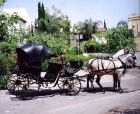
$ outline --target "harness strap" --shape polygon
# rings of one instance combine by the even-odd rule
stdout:
[[[126,70],[126,65],[118,56],[119,61],[120,60],[122,64],[122,68],[125,68]]]
[[[90,70],[91,68],[91,64],[92,64],[94,60],[92,60],[89,66],[90,66]]]
[[[114,73],[115,75],[116,67],[114,61],[110,61],[114,64]]]
[[[103,70],[105,70],[106,73],[106,70],[104,68],[103,63],[101,58],[101,62]],[[98,68],[98,70],[99,70],[99,69]]]
[[[98,65],[98,71],[99,69],[99,59],[97,59]]]

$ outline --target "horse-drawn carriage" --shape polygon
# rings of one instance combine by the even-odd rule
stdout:
[[[71,61],[70,63],[70,67],[67,68],[66,65],[67,66],[64,62],[64,58],[65,57],[61,56],[61,62],[48,62],[48,66],[46,70],[45,74],[43,77],[41,76],[42,68],[42,64],[46,59],[48,60],[52,58],[56,58],[57,56],[53,54],[51,54],[51,49],[44,46],[40,44],[26,44],[16,49],[18,60],[15,69],[9,74],[7,82],[7,88],[9,91],[10,92],[14,94],[19,98],[24,100],[27,99],[31,99],[36,96],[41,86],[50,88],[50,85],[54,84],[53,85],[52,87],[55,87],[57,84],[60,89],[61,89],[68,95],[74,95],[78,94],[81,88],[81,83],[80,78],[77,77],[72,75],[79,71],[81,66],[78,61]]]
[[[54,85],[51,87],[55,87],[57,85],[65,94],[70,95],[75,95],[79,93],[81,89],[81,81],[83,81],[83,78],[86,77],[88,83],[88,80],[90,80],[92,89],[94,89],[93,82],[95,74],[96,76],[97,74],[97,78],[96,82],[100,87],[104,92],[104,90],[100,83],[100,79],[102,75],[108,74],[112,75],[118,80],[114,80],[114,88],[116,88],[118,82],[118,86],[121,91],[120,82],[121,75],[122,75],[126,65],[130,64],[135,65],[135,58],[134,54],[130,53],[123,53],[119,55],[117,59],[108,60],[100,59],[92,59],[87,62],[87,66],[89,74],[86,75],[82,77],[74,74],[80,70],[81,70],[81,63],[78,61],[71,61],[70,63],[70,67],[66,67],[68,66],[64,63],[64,58],[63,54],[60,58],[61,62],[49,62],[44,76],[41,75],[42,69],[42,64],[46,59],[48,60],[53,57],[56,58],[57,56],[53,54],[51,54],[51,49],[44,46],[40,44],[26,44],[22,46],[16,49],[18,60],[16,66],[13,71],[9,74],[7,82],[7,88],[10,92],[14,94],[19,98],[24,100],[29,99],[31,99],[36,96],[39,91],[41,86],[43,87],[50,88],[50,87],[50,85]]]

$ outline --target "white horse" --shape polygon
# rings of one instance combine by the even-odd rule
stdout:
[[[119,50],[118,52],[113,55],[110,59],[114,60],[119,58],[118,57],[118,56],[129,53],[129,50],[126,48]],[[114,90],[117,90],[117,83],[118,79],[116,75],[114,73],[113,75],[113,86]],[[87,88],[89,88],[89,81],[90,77],[87,77]]]
[[[134,52],[133,54],[131,53],[127,53],[129,54],[124,54],[119,56],[118,59],[117,61],[117,59],[115,60],[111,59],[113,60],[96,59],[90,59],[87,64],[87,68],[90,72],[92,74],[88,77],[91,79],[89,79],[91,83],[91,88],[95,91],[93,83],[95,75],[97,75],[96,83],[97,83],[102,90],[104,93],[105,91],[101,85],[100,82],[101,77],[106,74],[111,75],[115,75],[113,74],[117,75],[118,79],[118,89],[121,93],[122,91],[120,84],[121,80],[121,76],[122,76],[125,69],[125,66],[131,63],[133,65],[135,65],[135,61]]]

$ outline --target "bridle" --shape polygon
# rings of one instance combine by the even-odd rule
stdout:
[[[136,61],[136,56],[134,56],[134,54],[130,53],[131,54],[133,55],[131,56],[128,58],[128,62],[130,62],[132,67],[133,66],[135,65],[135,60],[134,63],[131,61],[132,56],[134,61],[135,59]],[[118,58],[121,62],[122,63],[122,67],[127,68],[126,62],[125,64],[120,58],[120,56],[118,56]],[[124,55],[126,55],[125,53]]]

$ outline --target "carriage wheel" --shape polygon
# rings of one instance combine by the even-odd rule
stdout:
[[[6,84],[7,82],[6,87],[7,89],[10,93],[14,94],[15,88],[15,83],[18,77],[17,74],[9,74],[7,78],[7,80]]]
[[[18,77],[18,75],[21,75],[17,72],[19,72],[18,66],[16,64],[14,68],[10,73],[9,73],[6,79],[6,86],[7,90],[11,93],[14,93],[14,89],[15,91],[14,86],[16,81]]]
[[[63,86],[64,92],[68,95],[75,95],[79,93],[81,89],[81,83],[79,79],[72,77],[71,78],[67,78],[64,83]]]
[[[57,83],[58,87],[62,90],[63,90],[63,85],[65,81],[65,79],[63,75],[62,74],[59,78],[58,82]]]
[[[40,87],[39,78],[36,76],[31,74],[25,73],[27,74],[24,74],[17,79],[15,83],[15,93],[18,98],[22,100],[29,100],[33,98],[37,95],[38,92]]]

